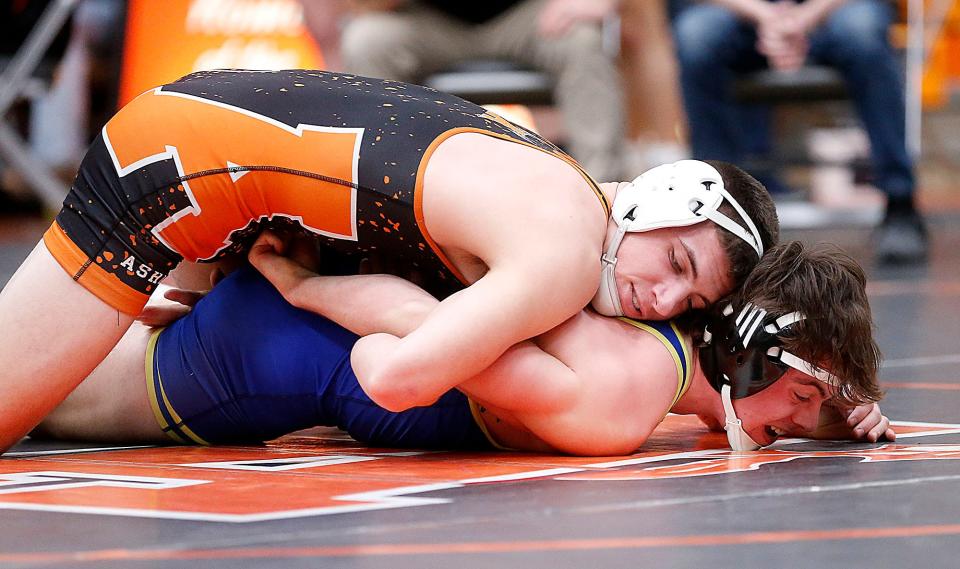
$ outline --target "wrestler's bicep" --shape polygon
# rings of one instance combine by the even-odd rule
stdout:
[[[477,374],[490,365],[511,346],[559,324],[577,310],[576,301],[545,306],[535,283],[524,283],[522,277],[507,271],[492,271],[468,288],[452,295],[437,305],[420,326],[402,339],[377,334],[361,339],[354,348],[352,359],[357,376],[364,388],[379,403],[393,409],[430,403],[445,392]],[[377,393],[385,395],[389,402],[377,400]]]

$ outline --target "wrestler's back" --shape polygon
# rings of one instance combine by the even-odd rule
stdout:
[[[477,245],[465,235],[482,218],[538,228],[529,235],[566,234],[571,228],[555,229],[557,217],[586,216],[598,228],[605,222],[604,198],[594,183],[566,154],[544,139],[464,100],[415,85],[318,71],[292,70],[275,72],[220,71],[196,73],[141,95],[121,110],[102,130],[102,140],[91,147],[74,190],[77,199],[68,201],[58,220],[69,235],[92,251],[99,236],[65,213],[90,207],[85,184],[109,188],[134,204],[136,221],[124,225],[144,232],[119,235],[107,258],[100,254],[95,262],[112,271],[111,260],[134,257],[161,272],[170,269],[170,260],[146,251],[126,251],[129,244],[154,238],[187,260],[208,260],[226,251],[242,250],[261,222],[286,223],[325,239],[325,245],[351,255],[381,254],[419,272],[432,293],[446,295],[483,274],[455,250]],[[534,208],[563,211],[547,217],[527,214]],[[121,267],[116,267],[118,278],[137,281]],[[445,226],[437,219],[454,216]],[[149,294],[150,282],[139,287]],[[475,259],[487,251],[472,251]],[[474,278],[466,278],[457,263]],[[500,206],[488,211],[491,201]]]

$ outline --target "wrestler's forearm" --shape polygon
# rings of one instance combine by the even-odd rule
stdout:
[[[437,305],[439,301],[424,290],[405,280],[389,275],[372,274],[349,276],[316,276],[304,279],[285,293],[285,298],[296,307],[319,314],[361,336],[384,332],[399,337],[405,336],[420,325]]]
[[[341,276],[321,276],[309,268],[277,252],[287,248],[278,237],[265,231],[250,250],[248,257],[250,262],[281,294],[292,305],[321,315],[361,336],[377,333],[388,333],[401,338],[421,324],[438,302],[430,294],[409,282],[394,276],[377,274]]]
[[[549,308],[537,302],[536,292],[543,289],[524,282],[512,271],[491,271],[476,283],[439,303],[416,329],[403,338],[387,334],[373,334],[360,339],[352,349],[351,364],[363,389],[377,404],[392,411],[400,411],[416,406],[429,405],[446,392],[473,377],[492,364],[514,344],[534,336],[560,323],[542,318]]]

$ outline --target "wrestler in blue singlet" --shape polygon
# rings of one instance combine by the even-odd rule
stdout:
[[[292,307],[261,275],[248,266],[225,279],[187,315],[152,336],[146,357],[148,395],[159,425],[173,439],[182,443],[216,444],[266,441],[294,431],[315,426],[337,426],[362,443],[388,447],[410,447],[455,450],[503,448],[487,438],[467,396],[453,389],[432,405],[395,413],[377,406],[362,390],[350,365],[350,352],[358,337],[324,317]],[[677,365],[678,381],[674,404],[689,387],[692,375],[689,352],[677,328],[671,322],[643,322],[621,319],[655,336],[672,355]]]
[[[152,406],[162,428],[177,442],[211,444],[266,441],[296,430],[317,426],[337,426],[362,443],[381,446],[457,449],[493,448],[476,422],[466,396],[453,389],[430,406],[394,413],[377,406],[362,390],[350,366],[349,354],[358,336],[322,317],[293,307],[256,271],[247,267],[228,276],[187,315],[154,336],[147,351],[147,384]]]

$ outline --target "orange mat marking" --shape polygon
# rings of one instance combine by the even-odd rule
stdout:
[[[851,464],[933,460],[960,460],[960,445],[929,444],[923,445],[886,444],[865,448],[788,449],[790,440],[755,454],[728,451],[724,434],[708,432],[695,417],[669,416],[641,452],[625,457],[576,457],[494,452],[426,452],[367,448],[328,429],[307,435],[285,437],[264,447],[179,447],[141,448],[0,459],[0,509],[239,523],[420,506],[440,506],[457,501],[457,489],[480,484],[508,485],[527,480],[564,480],[587,484],[598,481],[630,481],[712,475],[726,475],[760,469],[766,465],[797,460],[849,460]],[[960,425],[911,423],[896,425],[901,438],[960,433]]]

